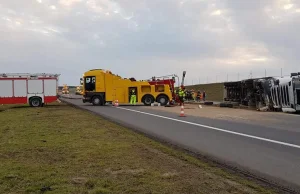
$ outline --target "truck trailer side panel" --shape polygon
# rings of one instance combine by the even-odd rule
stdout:
[[[28,80],[28,94],[43,94],[43,80]]]
[[[45,103],[50,103],[55,101],[56,99],[57,101],[57,80],[53,79],[45,79],[44,82],[44,99]]]
[[[14,94],[13,89],[13,81],[11,80],[7,80],[4,79],[0,80],[0,104],[10,104],[14,103],[13,92]],[[20,101],[20,99],[16,99],[19,101]],[[25,100],[26,102],[26,99]]]
[[[4,98],[8,98],[13,96],[13,91],[12,84],[13,84],[12,80],[1,80],[0,83],[0,97]]]
[[[27,95],[27,81],[23,79],[24,80],[16,80],[12,81],[14,82],[14,96],[17,97],[23,97],[23,98],[25,97],[26,99]]]
[[[105,74],[105,78],[104,83],[105,81],[104,85],[105,83],[105,93],[106,101],[109,101],[110,102],[114,100],[113,97],[113,78],[112,74]]]
[[[25,103],[23,104],[27,103],[27,80],[25,79],[20,79],[18,80],[13,80],[14,85],[13,89],[14,97],[12,99],[13,102],[18,103]]]

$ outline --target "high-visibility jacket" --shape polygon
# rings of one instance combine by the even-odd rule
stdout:
[[[185,97],[185,92],[184,91],[180,89],[179,92],[179,97]]]
[[[131,90],[130,96],[131,95],[136,95],[134,90]]]

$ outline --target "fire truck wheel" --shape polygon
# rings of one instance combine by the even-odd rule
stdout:
[[[168,101],[169,101],[168,97],[164,95],[160,95],[159,97],[158,95],[157,102],[161,104],[161,106],[163,106],[167,105]]]
[[[34,97],[30,99],[30,106],[33,107],[41,107],[42,106],[42,102],[40,98],[36,97]]]
[[[143,102],[145,106],[150,106],[152,102],[153,104],[154,100],[154,99],[152,95],[146,95],[142,98],[142,102]]]
[[[100,106],[101,105],[102,107],[103,103],[103,100],[101,96],[95,96],[94,98],[93,96],[92,103],[92,104],[96,106]]]

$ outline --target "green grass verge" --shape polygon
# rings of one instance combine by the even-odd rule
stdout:
[[[42,108],[38,108],[2,106],[0,114],[0,193],[92,193],[96,194],[105,193],[203,193],[271,193],[271,191],[245,179],[228,173],[218,168],[209,165],[187,154],[170,148],[120,126],[107,121],[93,114],[62,104],[54,104]]]

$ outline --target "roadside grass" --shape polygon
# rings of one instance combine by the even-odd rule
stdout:
[[[55,103],[41,108],[31,108],[24,106],[20,108],[7,107],[0,115],[0,193],[89,193],[93,194],[116,193],[216,193],[273,193],[272,191],[246,179],[226,172],[219,168],[212,166],[180,151],[175,150],[125,128],[90,113],[62,104]]]

